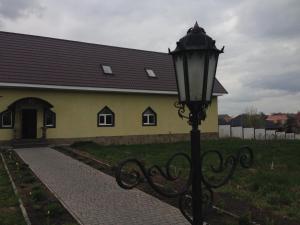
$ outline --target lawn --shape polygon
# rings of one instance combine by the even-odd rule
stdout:
[[[239,167],[230,182],[224,187],[217,191],[224,193],[229,193],[236,198],[253,205],[258,209],[262,209],[300,222],[300,141],[249,141],[233,139],[222,140],[203,140],[202,145],[203,151],[212,150],[219,150],[225,155],[235,152],[241,146],[247,145],[253,149],[255,162],[251,169],[246,170]],[[75,143],[73,147],[86,152],[101,160],[109,163],[114,166],[120,161],[127,158],[134,157],[143,160],[148,167],[154,164],[164,166],[166,161],[176,152],[185,152],[189,154],[190,148],[188,142],[162,144],[107,146],[101,146],[94,143],[85,142],[87,143]],[[187,164],[182,161],[176,161],[175,166],[176,170],[183,170],[187,175]],[[216,162],[216,158],[208,158],[208,162]],[[223,206],[226,208],[226,201]]]
[[[1,158],[0,160],[0,224],[3,225],[21,225],[26,224],[21,213],[21,211],[19,207],[18,199],[16,197],[14,193],[7,174],[5,170]]]

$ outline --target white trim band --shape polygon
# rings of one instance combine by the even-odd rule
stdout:
[[[154,94],[173,95],[177,95],[177,91],[165,91],[147,90],[129,89],[109,88],[91,87],[71,86],[51,85],[30,84],[18,83],[6,83],[0,82],[0,87],[11,87],[30,88],[49,89],[64,90],[68,90],[87,91],[108,92],[114,92],[131,93],[135,93]],[[224,95],[221,93],[213,93],[213,96],[219,96]]]

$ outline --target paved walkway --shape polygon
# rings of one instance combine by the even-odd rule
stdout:
[[[25,161],[41,180],[61,201],[72,214],[84,225],[176,225],[189,224],[177,209],[143,192],[136,189],[128,191],[121,188],[117,185],[114,178],[92,168],[57,151],[50,148],[27,148],[25,149],[16,149],[16,151],[21,157]]]

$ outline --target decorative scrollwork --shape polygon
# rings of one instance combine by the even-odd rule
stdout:
[[[178,180],[181,174],[181,171],[179,171],[177,175],[174,176],[171,171],[172,165],[176,158],[181,157],[185,159],[188,163],[191,168],[191,160],[189,156],[187,154],[183,153],[176,153],[168,160],[165,167],[165,172],[163,169],[156,165],[153,166],[148,169],[148,174],[151,175],[157,175],[157,171],[156,173],[157,170],[159,174],[167,180],[170,181],[174,181]],[[190,183],[190,178],[191,176],[189,174],[189,178],[187,183]],[[191,169],[188,170],[191,172]]]
[[[172,164],[176,158],[181,157],[185,159],[191,167],[191,159],[187,154],[183,153],[176,153],[168,160],[164,169],[160,168],[159,166],[155,165],[146,170],[145,166],[138,160],[133,158],[125,160],[120,163],[116,169],[116,180],[119,185],[120,186],[125,189],[131,189],[137,186],[142,183],[145,179],[154,190],[160,194],[166,197],[172,198],[177,197],[187,192],[191,184],[190,174],[185,184],[181,189],[182,190],[177,190],[173,192],[167,192],[164,190],[154,182],[153,177],[158,174],[159,174],[168,181],[175,181],[179,179],[180,172],[176,175],[172,175],[171,168]],[[126,170],[125,167],[130,165],[131,163],[133,167],[137,167],[137,169],[130,169],[130,171]],[[124,176],[127,177],[126,181],[124,180]],[[191,168],[189,170],[191,173]]]
[[[193,112],[187,113],[186,112],[186,105],[182,103],[178,102],[174,102],[174,107],[178,109],[178,114],[181,119],[187,119],[188,124],[191,125],[192,123],[192,117],[194,117],[196,116],[191,113]],[[206,116],[206,109],[208,106],[207,104],[203,104],[200,109],[195,110],[191,110],[197,112],[196,115],[198,122],[198,124],[201,124],[201,121],[205,120]],[[188,106],[191,107],[193,106]]]
[[[240,148],[236,154],[237,155],[230,155],[225,158],[222,155],[219,151],[213,150],[208,151],[204,152],[201,156],[201,164],[202,180],[205,185],[210,188],[218,188],[226,184],[230,179],[233,175],[238,165],[238,163],[241,167],[246,168],[250,168],[253,163],[253,154],[252,149],[246,146],[245,146],[241,148]],[[217,179],[213,176],[210,180],[204,173],[206,168],[205,165],[206,158],[208,158],[208,156],[212,156],[210,157],[216,156],[217,166],[213,165],[210,165],[210,171],[214,174],[219,174],[226,173],[226,175],[221,177],[221,178]]]
[[[179,208],[184,217],[185,217],[191,224],[193,220],[192,199],[192,194],[190,190],[185,193],[179,196]],[[202,209],[204,220],[213,210],[213,206],[214,194],[211,188],[204,186],[202,188]]]
[[[253,152],[251,148],[247,146],[244,146],[240,148],[237,154],[237,157],[239,162],[241,166],[242,167],[247,169],[251,167],[253,164],[254,157],[253,156]]]
[[[188,119],[189,121],[190,117],[190,114],[186,115],[186,112],[185,105],[179,102],[175,102],[174,104],[175,108],[179,109],[178,110],[178,114],[181,119]]]
[[[199,113],[198,112],[199,116],[198,114],[200,121],[200,122],[205,120],[206,116],[206,108],[209,106],[206,104],[204,104],[201,109]]]
[[[192,171],[191,168],[191,159],[186,153],[176,153],[168,160],[164,168],[155,165],[147,169],[146,168],[143,163],[138,160],[133,158],[122,161],[116,168],[116,181],[123,189],[131,189],[137,186],[146,180],[152,188],[155,191],[163,196],[170,198],[179,198],[179,208],[184,217],[192,224],[193,218],[191,176]],[[201,156],[201,168],[202,196],[201,200],[202,202],[203,219],[213,211],[213,204],[214,196],[213,189],[218,188],[226,184],[233,175],[238,165],[239,165],[243,168],[248,168],[252,166],[253,162],[253,154],[252,149],[247,146],[243,146],[238,150],[236,154],[232,154],[224,158],[220,151],[212,150],[204,152]],[[171,170],[173,162],[180,157],[184,159],[189,163],[189,171],[188,178],[185,182],[183,187],[178,191],[167,191],[155,183],[154,178],[155,176],[159,175],[165,179],[166,181],[173,182],[177,181],[180,177],[181,173],[173,174]],[[210,180],[205,174],[207,167],[209,170],[209,174],[218,175],[222,178],[215,179],[213,175]],[[209,157],[213,158],[208,167],[204,163]],[[130,170],[124,168],[131,165]]]

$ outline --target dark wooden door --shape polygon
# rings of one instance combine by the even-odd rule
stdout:
[[[22,138],[31,139],[35,139],[37,134],[37,111],[34,109],[26,109],[22,110]]]

